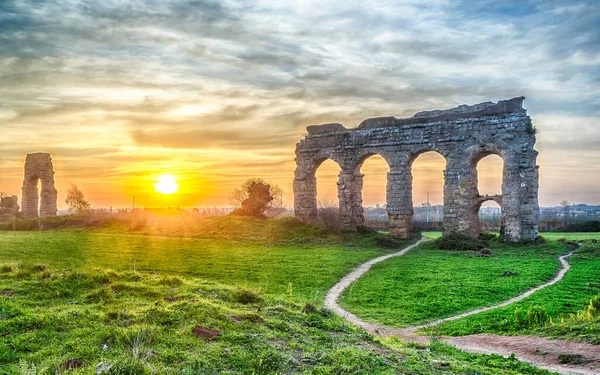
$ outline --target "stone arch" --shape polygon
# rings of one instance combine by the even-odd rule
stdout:
[[[445,168],[447,168],[449,152],[441,148],[430,145],[419,145],[402,153],[400,165],[389,173],[388,198],[388,214],[390,222],[390,234],[406,238],[411,236],[413,228],[413,222],[412,222],[414,210],[413,193],[413,179],[412,170],[414,161],[420,156],[428,152],[434,152],[442,156],[445,162]],[[448,198],[453,196],[453,192],[447,189],[445,180],[443,190],[444,210],[453,208],[453,203]],[[447,222],[444,218],[444,227]]]
[[[339,177],[338,190],[340,201],[340,214],[344,219],[344,229],[351,230],[358,226],[362,217],[360,192],[361,188],[360,167],[365,158],[373,154],[381,154],[391,168],[388,174],[387,200],[388,215],[390,219],[390,234],[402,237],[410,237],[412,224],[412,163],[421,154],[428,151],[437,151],[447,160],[444,172],[444,232],[456,231],[476,236],[477,222],[473,212],[481,198],[477,188],[476,164],[482,158],[490,154],[498,154],[504,162],[501,200],[507,240],[512,242],[536,239],[539,217],[538,199],[539,175],[536,163],[537,152],[534,148],[536,139],[532,127],[531,119],[522,106],[524,97],[495,102],[485,102],[470,106],[464,105],[449,109],[418,112],[410,118],[400,118],[391,116],[364,120],[357,128],[347,128],[340,124],[311,125],[307,129],[308,134],[296,146],[297,166],[294,183],[295,205],[295,215],[300,220],[312,222],[313,210],[310,183],[315,166],[320,157],[328,157],[338,162],[342,170]]]
[[[502,214],[502,195],[484,195],[486,196],[481,196],[477,199],[475,207],[475,213],[477,217],[477,228],[478,228],[477,232],[480,233],[483,229],[481,224],[480,213],[482,206],[485,202],[493,201],[498,205],[501,211],[499,230],[500,234],[502,235],[504,231],[504,220]]]
[[[364,207],[363,206],[363,201],[364,179],[365,175],[362,170],[365,161],[374,156],[380,156],[385,162],[388,168],[388,173],[386,173],[386,180],[385,187],[386,191],[385,198],[385,204],[387,205],[388,198],[387,196],[389,181],[388,175],[392,167],[390,164],[393,160],[391,156],[385,152],[380,150],[376,151],[371,150],[368,150],[357,153],[356,157],[357,163],[348,169],[352,172],[353,170],[351,179],[353,187],[353,199],[351,211],[357,220],[355,224],[358,226],[365,225],[366,220]]]
[[[331,154],[323,152],[319,152],[309,157],[296,157],[297,167],[295,172],[294,187],[294,207],[295,215],[299,220],[315,224],[317,221],[318,212],[317,199],[317,189],[316,172],[323,162],[327,160],[331,160],[337,163],[341,168],[342,164],[340,160]]]
[[[39,217],[55,216],[57,212],[57,191],[54,186],[54,173],[52,160],[49,154],[45,153],[34,153],[27,155],[25,163],[23,184],[22,189],[22,213],[25,218],[37,218],[39,213]],[[38,191],[38,181],[41,181],[41,191]]]

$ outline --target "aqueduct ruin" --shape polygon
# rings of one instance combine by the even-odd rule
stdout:
[[[364,223],[362,197],[363,176],[360,172],[363,162],[372,155],[381,155],[389,165],[386,193],[387,208],[391,235],[408,238],[412,231],[412,163],[422,153],[435,150],[447,160],[444,172],[444,232],[459,232],[475,236],[480,232],[478,213],[482,203],[488,200],[496,201],[501,207],[501,233],[506,241],[514,242],[537,239],[539,214],[538,199],[538,167],[535,163],[538,153],[535,149],[535,129],[522,106],[524,96],[496,103],[486,102],[471,106],[463,105],[450,109],[419,112],[410,118],[382,117],[364,120],[356,129],[349,129],[338,123],[308,126],[308,135],[297,144],[294,189],[294,207],[296,217],[301,221],[313,223],[317,221],[316,171],[323,161],[330,159],[338,163],[341,169],[338,180],[339,212],[343,230],[354,230]],[[492,154],[500,156],[504,162],[501,195],[481,196],[478,190],[477,164],[482,158]]]
[[[26,156],[24,172],[24,179],[22,189],[22,213],[25,218],[38,218],[38,203],[39,205],[39,217],[55,216],[57,213],[57,191],[54,186],[54,171],[51,156],[47,153],[33,153]],[[38,179],[41,183],[41,191],[38,195]]]

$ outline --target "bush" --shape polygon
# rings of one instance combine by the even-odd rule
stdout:
[[[547,313],[544,308],[538,305],[535,305],[528,308],[527,315],[528,321],[530,326],[539,326],[543,325],[549,321],[549,317]]]
[[[600,232],[600,221],[595,220],[591,221],[586,221],[574,223],[568,225],[564,227],[559,229],[558,231],[563,232]]]
[[[479,251],[487,247],[488,244],[484,241],[480,239],[476,239],[466,235],[456,232],[452,232],[441,237],[432,242],[432,246],[438,249],[444,250],[455,251]]]
[[[234,294],[234,301],[243,304],[249,304],[256,303],[262,301],[262,298],[255,293],[249,290],[243,289],[245,290],[240,290],[235,293]]]
[[[514,314],[517,327],[522,328],[532,328],[544,325],[550,321],[550,318],[544,308],[538,305],[533,305],[535,306],[530,306],[526,313],[520,308],[516,308]]]
[[[489,241],[496,240],[497,238],[497,237],[494,233],[486,232],[481,232],[478,238],[483,241]]]
[[[385,248],[399,248],[404,246],[405,244],[401,241],[392,237],[383,235],[376,235],[375,239],[377,246]]]
[[[317,308],[313,304],[309,303],[306,303],[302,309],[302,313],[307,314],[313,314],[318,312]]]

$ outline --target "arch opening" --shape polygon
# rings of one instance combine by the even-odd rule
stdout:
[[[338,163],[330,159],[325,159],[317,166],[315,171],[316,187],[317,217],[317,224],[324,227],[336,230],[341,229],[339,206],[338,187],[337,189],[338,180],[341,169]]]
[[[412,184],[412,205],[413,213],[412,220],[414,230],[432,230],[439,231],[443,230],[444,177],[444,171],[446,167],[446,160],[441,154],[436,151],[428,151],[419,154],[413,160],[411,164]]]
[[[475,160],[477,175],[477,188],[480,196],[486,196],[501,195],[502,193],[503,172],[504,166],[504,161],[502,157],[496,154],[487,154]]]
[[[492,199],[484,201],[479,205],[477,216],[478,216],[480,232],[481,231],[499,233],[502,227],[502,212],[501,205],[496,201]]]
[[[386,199],[388,173],[390,169],[389,165],[383,157],[377,154],[373,154],[366,157],[360,165],[358,173],[362,176],[362,186],[361,199],[365,226],[379,230],[387,230],[389,226],[389,220],[386,208],[387,204]]]

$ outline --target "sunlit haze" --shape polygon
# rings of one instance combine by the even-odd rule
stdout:
[[[10,0],[0,2],[0,191],[21,195],[25,154],[33,152],[49,152],[53,158],[59,206],[63,210],[67,187],[74,181],[95,207],[126,207],[135,199],[138,206],[226,207],[231,190],[253,176],[281,186],[284,204],[291,207],[295,144],[304,136],[307,125],[337,121],[353,128],[367,117],[393,115],[404,118],[422,110],[447,108],[526,95],[525,107],[538,130],[541,205],[557,205],[561,200],[600,204],[600,192],[597,187],[600,170],[600,28],[597,1],[451,2],[438,0],[393,2],[301,1],[218,2],[206,1],[64,1]],[[414,203],[442,203],[444,159],[433,152],[420,156],[414,163]],[[374,156],[364,164],[364,205],[385,204],[386,163]],[[491,156],[479,164],[480,192],[499,193],[502,160]],[[328,161],[318,172],[319,199],[336,199],[337,164]]]

